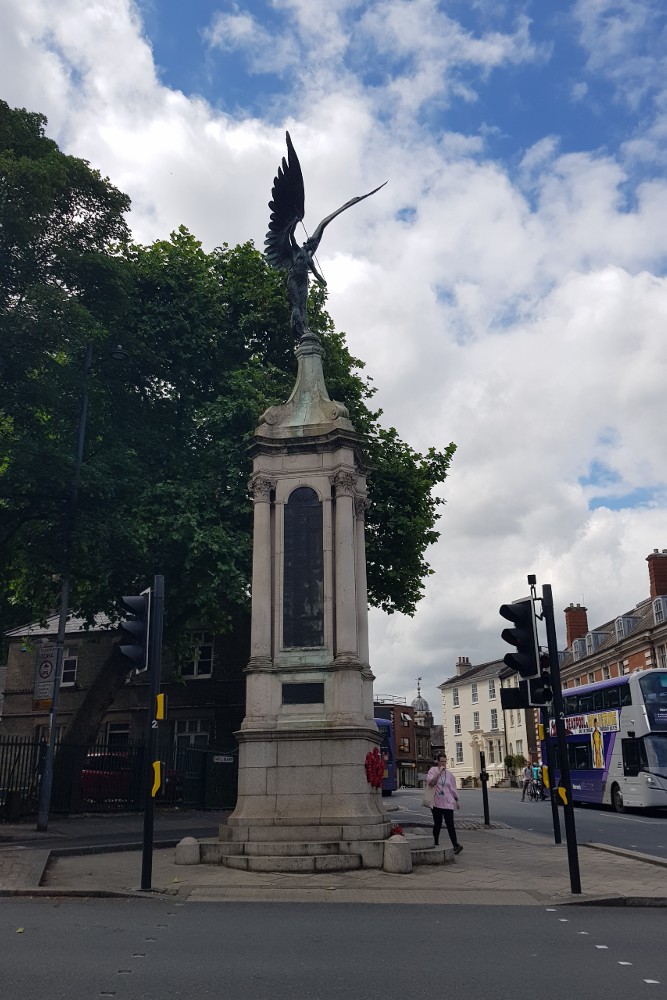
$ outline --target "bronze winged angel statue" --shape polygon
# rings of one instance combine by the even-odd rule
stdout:
[[[307,302],[310,271],[320,284],[326,286],[326,282],[315,266],[314,257],[326,226],[337,216],[350,207],[377,192],[383,184],[364,195],[353,198],[322,220],[303,246],[299,246],[294,234],[297,224],[303,220],[305,212],[305,192],[301,167],[288,131],[286,137],[288,153],[287,161],[283,158],[273,183],[269,229],[265,241],[265,257],[274,268],[287,270],[287,281],[288,295],[291,307],[291,328],[297,342],[310,333],[307,318]]]

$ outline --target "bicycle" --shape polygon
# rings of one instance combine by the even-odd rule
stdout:
[[[530,801],[540,801],[542,796],[541,795],[541,790],[539,782],[532,780],[529,785],[527,791],[527,795]]]

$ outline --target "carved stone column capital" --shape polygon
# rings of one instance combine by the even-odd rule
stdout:
[[[357,474],[350,472],[340,471],[330,477],[330,481],[334,488],[337,496],[343,496],[354,497],[356,491],[358,479]]]
[[[367,497],[359,495],[355,495],[354,500],[355,515],[359,519],[363,519],[366,511],[370,505]]]
[[[275,488],[276,484],[276,480],[260,475],[255,475],[249,480],[248,485],[249,490],[252,495],[255,502],[269,502],[271,490]]]

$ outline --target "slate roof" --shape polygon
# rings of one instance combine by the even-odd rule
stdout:
[[[55,614],[47,618],[46,623],[33,622],[5,632],[7,638],[21,638],[25,636],[45,636],[57,634],[59,622],[59,614]],[[87,625],[85,619],[71,616],[67,619],[66,634],[80,633],[85,632],[103,631],[116,628],[117,624],[113,623],[105,614],[97,614],[92,625]]]

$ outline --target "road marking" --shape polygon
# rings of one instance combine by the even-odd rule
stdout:
[[[546,912],[557,912],[556,908],[546,908]]]
[[[626,961],[619,961],[618,964],[624,966],[632,966],[633,963]]]
[[[599,950],[608,950],[608,946],[604,945],[595,945],[595,948]]]
[[[569,922],[568,918],[559,918],[559,922]]]
[[[590,932],[582,931],[581,931],[576,932],[580,935],[588,935],[589,933]]]
[[[649,979],[645,979],[644,982],[648,984],[660,984],[660,981]]]

